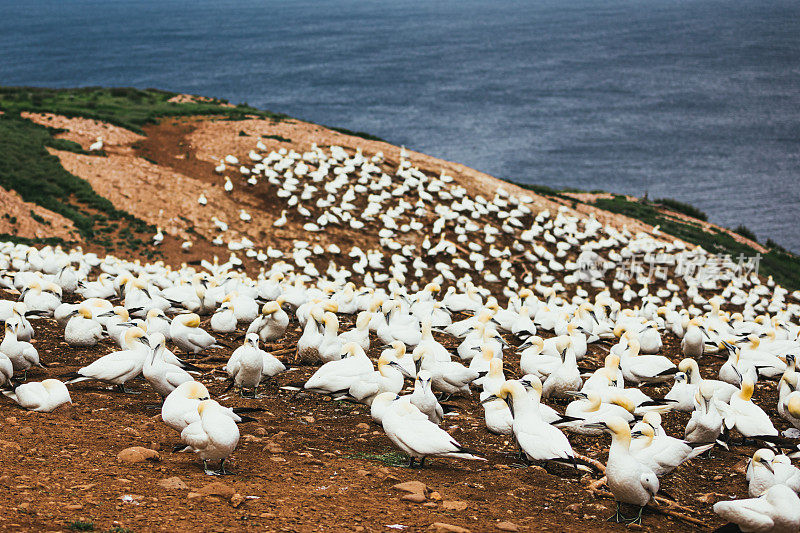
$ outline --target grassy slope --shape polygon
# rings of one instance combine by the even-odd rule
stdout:
[[[141,127],[147,124],[154,123],[161,117],[174,116],[217,115],[233,120],[243,119],[247,115],[280,120],[287,116],[256,109],[245,104],[231,107],[223,100],[212,99],[208,102],[182,103],[172,103],[167,101],[178,94],[154,89],[143,90],[132,88],[98,88],[94,87],[71,89],[55,89],[20,87],[0,87],[0,109],[16,111],[49,112],[70,117],[73,116],[96,119],[126,128],[137,133],[143,133]]]
[[[65,171],[56,157],[47,154],[46,146],[85,154],[77,143],[52,138],[59,131],[34,124],[19,117],[19,111],[45,112],[96,119],[142,133],[141,127],[167,116],[211,115],[237,120],[250,116],[280,120],[287,116],[256,109],[246,105],[228,106],[224,100],[212,99],[206,102],[178,103],[168,102],[176,93],[152,89],[104,88],[53,89],[22,87],[0,87],[0,109],[6,113],[0,116],[0,186],[19,192],[24,199],[63,215],[73,221],[83,236],[110,247],[113,233],[118,232],[119,242],[135,250],[144,244],[134,233],[153,230],[127,213],[117,210],[105,199],[96,194],[88,182]],[[709,232],[692,223],[677,220],[665,215],[650,204],[629,201],[622,196],[611,199],[600,199],[593,203],[596,207],[641,220],[688,242],[700,245],[712,253],[752,256],[757,252],[752,248],[738,242],[723,232]],[[761,261],[761,274],[772,275],[780,284],[793,289],[800,288],[800,258],[774,245]],[[668,199],[656,201],[663,206],[705,221],[705,214],[691,206]],[[517,184],[543,195],[561,198],[572,202],[576,200],[551,187]],[[349,134],[376,139],[368,134],[337,129]]]
[[[730,255],[735,261],[742,255],[746,258],[754,257],[758,252],[750,246],[737,241],[725,232],[706,229],[699,224],[677,219],[664,214],[656,207],[663,207],[703,221],[707,220],[707,215],[693,206],[670,199],[661,199],[651,203],[631,201],[622,195],[611,198],[599,198],[592,205],[601,209],[639,220],[653,226],[659,226],[661,231],[690,243],[701,246],[710,253]],[[769,253],[761,255],[759,273],[763,275],[771,275],[776,282],[791,290],[800,289],[800,257],[768,242]],[[564,192],[581,192],[572,190],[561,191],[545,186],[514,183],[542,195],[560,198],[575,203],[580,202],[573,197],[565,195]],[[736,228],[737,233],[744,234],[747,228]],[[752,234],[745,237],[755,240]]]

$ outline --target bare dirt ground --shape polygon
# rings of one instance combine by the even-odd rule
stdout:
[[[96,531],[200,530],[205,531],[422,531],[439,522],[478,531],[623,531],[627,527],[603,521],[613,513],[613,501],[586,488],[598,475],[579,476],[568,468],[549,474],[543,467],[518,465],[515,446],[510,438],[489,434],[476,396],[452,400],[458,415],[446,418],[443,426],[465,446],[479,450],[488,460],[484,463],[432,458],[422,471],[396,466],[394,448],[364,406],[333,401],[323,396],[283,391],[279,386],[303,383],[316,367],[296,367],[262,389],[261,399],[245,399],[223,392],[227,385],[220,370],[232,350],[216,348],[195,361],[207,371],[200,379],[226,405],[264,408],[253,422],[241,425],[242,438],[231,462],[235,475],[219,478],[206,477],[193,454],[171,452],[179,437],[159,420],[156,396],[142,380],[132,385],[143,394],[129,397],[86,382],[71,387],[74,406],[48,414],[27,413],[7,403],[1,418],[0,531],[66,530],[77,521],[92,522]],[[248,189],[234,172],[235,190],[229,195],[222,191],[223,178],[214,172],[215,161],[230,153],[243,160],[259,139],[270,149],[309,149],[312,142],[386,154],[387,165],[397,165],[400,149],[384,143],[347,136],[312,124],[290,121],[175,118],[146,128],[146,137],[115,136],[100,125],[65,119],[35,117],[71,131],[63,135],[85,146],[104,135],[106,157],[54,151],[68,170],[90,181],[95,189],[119,207],[163,228],[167,235],[159,250],[165,262],[174,265],[229,255],[229,250],[212,245],[211,215],[222,217],[232,228],[227,236],[246,235],[259,245],[289,249],[303,222],[296,214],[285,228],[272,228],[271,222],[280,215],[281,204],[266,183]],[[730,452],[716,448],[712,458],[700,458],[662,479],[662,494],[683,507],[675,510],[710,527],[722,524],[710,510],[716,500],[747,496],[741,461],[755,448],[736,448]],[[50,369],[31,371],[31,378],[59,377],[115,349],[107,343],[92,349],[71,349],[63,343],[63,329],[51,320],[37,319],[35,344]],[[532,197],[539,208],[557,208],[559,204],[463,166],[410,152],[411,162],[432,175],[444,169],[471,193],[492,197],[497,186]],[[361,233],[344,228],[335,232],[301,236],[313,243],[335,242],[343,249],[376,243],[371,227]],[[650,510],[645,516],[645,528],[654,531],[697,531],[698,524]],[[575,450],[604,462],[609,439],[569,436]],[[116,454],[135,445],[158,451],[159,460],[136,463],[120,462]],[[599,220],[635,231],[649,229],[637,221],[580,205],[581,212],[594,212]],[[300,333],[293,323],[285,339],[267,348],[289,363]],[[755,399],[777,422],[775,384],[760,384]],[[593,345],[582,367],[596,369],[607,352],[608,345]],[[419,481],[428,487],[421,499],[392,487],[405,481]],[[681,435],[688,415],[665,415],[665,425],[670,435]],[[666,333],[663,352],[676,362],[681,359],[677,339]],[[700,362],[705,376],[714,375],[722,361],[710,357]],[[243,206],[253,215],[253,223],[241,223],[236,215]],[[242,331],[219,337],[232,346],[240,344]],[[662,397],[670,386],[644,387],[651,396]],[[506,369],[519,369],[517,356],[508,352]],[[252,276],[259,266],[239,254]],[[195,243],[188,253],[179,246],[187,236]],[[196,202],[201,190],[210,201],[203,209]],[[456,349],[453,339],[441,338],[448,348]],[[16,295],[0,291],[1,299],[16,299]],[[317,268],[324,268],[328,258],[321,257]],[[118,255],[134,260],[135,251]],[[377,357],[377,340],[369,356]]]
[[[173,453],[179,436],[160,421],[157,396],[143,380],[131,384],[141,395],[123,395],[87,381],[71,387],[74,405],[47,415],[23,411],[8,403],[0,420],[3,469],[0,473],[0,531],[66,530],[76,521],[93,522],[96,531],[118,527],[134,531],[189,530],[215,531],[252,530],[285,531],[422,531],[438,521],[476,531],[510,530],[531,531],[623,531],[627,527],[603,521],[613,513],[613,501],[586,488],[598,475],[578,475],[570,468],[552,470],[519,464],[514,443],[507,437],[490,434],[483,424],[483,413],[474,397],[450,400],[458,414],[446,417],[443,427],[464,445],[478,450],[488,461],[484,463],[449,459],[430,459],[425,469],[411,469],[382,462],[397,460],[394,448],[363,405],[334,401],[325,396],[281,390],[280,386],[301,384],[316,367],[294,367],[261,389],[261,399],[247,399],[227,392],[221,369],[231,351],[220,347],[194,360],[207,372],[199,379],[226,405],[264,408],[253,416],[259,420],[240,425],[242,437],[230,465],[235,474],[217,478],[204,475],[199,461],[190,453]],[[746,496],[742,460],[756,449],[736,447],[731,452],[716,448],[712,458],[698,458],[662,479],[662,494],[683,507],[677,511],[713,526],[722,524],[709,509],[716,500]],[[59,377],[115,349],[107,343],[91,349],[69,348],[63,341],[63,328],[49,318],[35,321],[37,349],[51,368],[31,371],[31,378]],[[697,531],[702,526],[649,510],[644,517],[646,531]],[[576,451],[604,462],[608,438],[568,437]],[[131,464],[117,459],[118,452],[135,445],[158,451],[159,460]],[[291,362],[299,330],[293,323],[283,341],[267,347],[286,362]],[[777,421],[775,385],[770,383],[758,387],[755,400]],[[411,498],[393,486],[410,480],[426,484],[425,498]],[[596,369],[607,352],[607,345],[592,345],[581,367]],[[689,416],[675,413],[664,417],[669,434],[679,435]],[[668,333],[663,351],[675,361],[680,360],[678,341]],[[240,344],[243,331],[218,337],[232,346]],[[702,364],[709,376],[722,362],[708,357]],[[670,386],[645,387],[648,394],[663,396]],[[509,352],[507,369],[518,368],[518,358]],[[374,339],[369,356],[377,358],[379,342]],[[452,338],[440,337],[448,348],[456,349]],[[15,295],[0,291],[0,298],[9,299]]]

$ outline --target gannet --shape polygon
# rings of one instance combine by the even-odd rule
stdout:
[[[125,383],[139,375],[142,370],[147,353],[145,348],[149,348],[149,342],[144,331],[137,327],[131,327],[124,335],[127,345],[145,345],[142,349],[136,347],[129,349],[113,352],[98,359],[89,365],[81,368],[76,372],[63,377],[69,377],[65,384],[71,384],[89,380],[97,380],[116,385],[121,392],[130,393],[125,387]]]
[[[40,382],[34,382],[26,383],[17,387],[12,391],[3,391],[3,394],[17,403],[22,407],[29,410],[40,412],[51,412],[60,406],[72,402],[69,392],[65,384],[56,379],[47,379]]]
[[[166,342],[163,334],[156,332],[148,335],[149,352],[145,358],[142,368],[142,374],[157,393],[163,398],[167,397],[172,391],[180,385],[188,381],[193,381],[193,377],[180,367],[167,362],[164,357],[165,347]]]
[[[78,309],[74,311],[65,328],[64,337],[65,341],[71,346],[84,347],[96,345],[103,335],[102,326],[93,319],[92,312],[87,306],[81,305]]]
[[[656,435],[656,428],[648,421],[636,423],[631,434],[634,439],[631,444],[630,449],[631,454],[641,463],[649,468],[658,476],[662,476],[672,471],[684,462],[691,459],[713,447],[714,443],[706,444],[695,444],[671,437],[662,432]],[[649,413],[645,417],[646,421],[649,415],[657,415],[657,413]]]
[[[771,437],[778,436],[778,432],[775,428],[768,415],[758,406],[751,401],[754,388],[754,383],[748,378],[744,378],[739,392],[733,395],[727,408],[724,408],[724,425],[729,429],[735,428],[744,438],[761,437]]]
[[[486,460],[475,455],[469,450],[463,447],[445,431],[429,420],[427,416],[412,404],[409,397],[401,397],[390,404],[383,414],[382,425],[387,436],[396,446],[409,455],[409,467],[415,467],[415,460],[419,460],[419,466],[423,467],[426,456],[445,457],[452,457],[473,460]]]
[[[203,461],[205,474],[216,475],[226,474],[225,462],[237,446],[240,435],[236,422],[230,417],[226,409],[213,400],[205,400],[198,404],[197,411],[201,419],[186,426],[181,433],[181,440],[193,450]],[[220,460],[220,470],[216,471],[210,470],[207,466],[207,462]]]
[[[194,313],[190,313],[175,316],[172,321],[170,327],[170,336],[173,342],[181,349],[188,353],[197,353],[215,344],[215,338],[209,334],[200,327],[200,317]]]
[[[304,389],[325,393],[345,393],[362,376],[372,373],[374,368],[372,363],[363,350],[356,343],[349,343],[344,348],[345,358],[334,360],[322,365],[308,380],[304,385]]]
[[[284,335],[289,322],[288,314],[280,307],[281,301],[272,301],[266,303],[262,306],[261,315],[254,320],[247,329],[247,333],[257,333],[262,342],[271,342],[282,338]]]
[[[723,429],[723,416],[720,407],[721,401],[714,397],[714,386],[709,383],[702,383],[694,395],[694,410],[685,428],[684,439],[691,443],[712,443],[718,439]]]
[[[425,370],[421,370],[416,377],[412,394],[410,396],[411,403],[427,416],[430,421],[438,425],[443,419],[444,413],[442,408],[432,391],[431,374]]]
[[[529,460],[538,461],[554,461],[576,465],[574,453],[566,436],[558,429],[546,422],[540,413],[538,400],[530,396],[520,381],[508,380],[499,390],[496,394],[487,397],[484,402],[491,401],[497,398],[503,399],[508,405],[514,419],[512,429],[518,444]],[[541,383],[535,376],[531,376],[532,385],[537,397],[541,395]]]
[[[4,354],[11,362],[13,366],[14,372],[22,371],[26,372],[32,366],[46,367],[40,360],[38,352],[34,346],[28,342],[18,340],[16,334],[17,324],[10,321],[5,323],[5,335],[2,342],[0,342],[0,353]]]
[[[714,503],[713,511],[724,519],[737,524],[742,531],[762,533],[796,533],[800,527],[800,499],[794,491],[784,485],[779,484],[770,487],[762,497]]]
[[[750,461],[749,459],[746,474],[746,478],[748,482],[748,492],[750,496],[754,498],[762,495],[772,486],[776,484],[775,471],[772,464],[775,457],[775,453],[769,449],[763,448],[756,451]]]
[[[674,364],[666,357],[657,355],[639,354],[639,341],[634,338],[628,341],[628,348],[624,350],[620,358],[620,367],[626,381],[630,381],[637,384],[642,383],[656,383],[665,381],[669,379],[678,371]]]
[[[655,473],[636,459],[630,452],[631,438],[631,432],[627,422],[618,417],[613,416],[595,425],[611,434],[612,440],[606,467],[607,484],[617,503],[616,514],[611,518],[617,522],[628,521],[620,513],[619,504],[624,503],[639,506],[639,514],[630,521],[641,524],[641,517],[644,506],[654,498],[659,489],[659,481]]]

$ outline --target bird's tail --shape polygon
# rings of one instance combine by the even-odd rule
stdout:
[[[58,379],[62,380],[66,385],[77,383],[84,381],[90,380],[93,378],[84,376],[75,372],[72,372],[58,376]]]

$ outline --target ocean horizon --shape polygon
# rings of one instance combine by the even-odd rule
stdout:
[[[0,21],[0,84],[54,87],[113,86],[151,87],[224,98],[322,124],[371,133],[393,143],[476,168],[499,178],[560,188],[577,188],[685,201],[708,213],[710,221],[732,228],[743,223],[764,243],[767,239],[800,253],[800,3],[795,1],[623,0],[559,2],[477,1],[354,1],[200,0],[191,4],[169,1],[32,0],[22,3],[3,2],[5,15]]]

